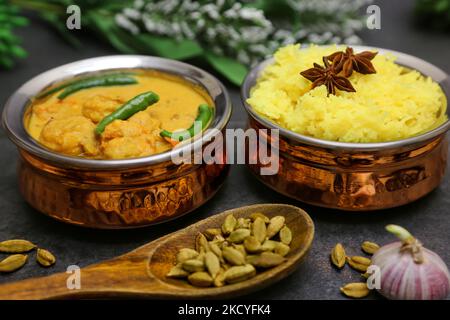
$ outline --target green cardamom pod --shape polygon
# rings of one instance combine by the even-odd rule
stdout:
[[[341,268],[344,267],[346,260],[346,255],[345,250],[342,244],[338,242],[332,250],[330,256],[332,262],[337,268]]]
[[[195,240],[195,247],[197,252],[204,252],[209,251],[209,246],[207,238],[202,233],[198,233]]]
[[[218,273],[220,270],[220,263],[219,259],[214,253],[210,251],[205,254],[205,264],[206,268],[212,277],[215,278]]]
[[[36,248],[36,245],[31,242],[27,240],[19,239],[14,239],[12,240],[8,240],[1,242],[0,243],[0,252],[7,253],[23,253],[28,252]]]
[[[371,260],[367,258],[360,256],[353,256],[351,257],[346,257],[346,260],[349,265],[354,269],[361,272],[366,272],[371,263]]]
[[[279,231],[279,235],[281,242],[285,244],[285,245],[289,245],[291,243],[292,239],[292,233],[290,229],[286,226],[285,226]]]
[[[259,252],[261,249],[261,244],[257,239],[255,236],[248,236],[244,241],[244,246],[246,250],[250,253],[252,253]]]
[[[364,241],[361,246],[361,248],[365,253],[369,254],[373,254],[380,249],[380,246],[377,244],[372,242],[366,241]]]
[[[232,267],[225,271],[225,281],[228,283],[234,283],[246,280],[252,277],[256,274],[256,270],[255,269],[252,265],[248,264],[241,266],[236,266]]]
[[[227,239],[229,241],[236,244],[238,243],[242,243],[249,235],[250,237],[250,231],[249,229],[245,229],[242,228],[232,231]]]
[[[222,226],[222,230],[223,234],[228,235],[235,229],[237,222],[236,218],[231,214],[226,217]]]
[[[273,237],[281,230],[285,223],[285,218],[282,216],[276,216],[271,219],[270,220],[269,224],[267,227],[267,236],[269,239]]]
[[[370,292],[368,288],[366,283],[350,283],[340,288],[340,291],[345,295],[349,297],[356,298],[362,298],[367,296]]]
[[[252,233],[255,238],[261,243],[264,241],[267,236],[267,229],[266,224],[262,218],[258,217],[254,220],[254,221],[252,225]]]
[[[208,273],[204,272],[197,272],[190,274],[188,277],[188,281],[193,285],[199,287],[208,287],[212,285],[213,281],[213,279]]]
[[[269,223],[270,221],[270,219],[268,217],[261,213],[257,212],[256,213],[252,213],[250,216],[250,218],[253,222],[254,221],[258,218],[261,218],[265,223]]]
[[[23,254],[15,254],[9,256],[0,262],[0,272],[12,272],[17,270],[24,266],[28,258],[28,256]]]
[[[37,261],[41,266],[48,267],[54,264],[55,264],[56,260],[55,256],[50,252],[47,250],[38,248],[36,258]]]
[[[217,236],[222,235],[222,233],[221,229],[217,228],[210,228],[206,230],[205,230],[204,234],[207,238],[208,240],[212,240]]]
[[[235,265],[241,265],[245,264],[245,256],[238,250],[234,248],[228,247],[227,247],[223,249],[223,256],[227,262],[228,261],[230,264]]]
[[[284,257],[285,256],[289,253],[290,249],[290,247],[284,243],[280,242],[275,246],[274,253],[275,253],[280,255]]]
[[[278,254],[271,252],[263,252],[252,261],[252,265],[262,268],[270,268],[278,265],[287,260],[282,256]]]
[[[177,255],[177,262],[179,263],[183,263],[184,261],[196,258],[199,254],[196,250],[188,248],[183,248],[181,249],[180,249]]]
[[[190,259],[192,260],[187,260],[182,263],[182,268],[187,271],[190,272],[194,272],[203,271],[205,266],[204,267],[204,262],[196,259]]]
[[[182,264],[181,263],[171,268],[172,269],[168,272],[166,276],[170,278],[174,278],[178,279],[181,278],[185,278],[190,274],[182,268]]]

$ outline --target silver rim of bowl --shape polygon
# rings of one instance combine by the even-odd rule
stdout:
[[[31,153],[52,163],[66,167],[77,168],[106,170],[137,167],[151,165],[171,160],[174,155],[191,150],[197,150],[205,143],[210,142],[217,133],[212,130],[206,132],[202,137],[182,143],[179,147],[166,152],[145,157],[110,160],[101,160],[70,156],[52,151],[44,147],[31,137],[26,131],[23,124],[24,115],[31,98],[53,83],[88,73],[92,73],[126,69],[149,69],[173,74],[181,77],[204,88],[215,103],[215,114],[212,122],[208,129],[213,128],[223,130],[231,117],[232,107],[228,93],[222,83],[210,74],[196,67],[182,62],[156,57],[136,55],[118,55],[116,56],[106,56],[82,60],[67,64],[44,72],[23,84],[6,102],[2,116],[2,123],[10,139],[19,147]]]
[[[358,152],[363,151],[374,151],[397,148],[419,144],[426,142],[448,131],[450,127],[450,121],[448,120],[438,127],[425,133],[405,139],[386,142],[372,143],[354,143],[340,142],[320,139],[300,134],[281,127],[270,120],[263,117],[256,113],[246,101],[249,97],[251,88],[255,85],[257,79],[266,66],[273,63],[274,59],[270,58],[255,66],[247,75],[241,88],[241,98],[247,113],[258,122],[268,128],[273,129],[279,129],[280,135],[296,142],[314,146],[333,150],[352,151]],[[447,100],[447,104],[450,100],[450,77],[443,71],[437,67],[419,58],[400,52],[381,48],[365,46],[351,46],[358,51],[362,51],[366,50],[377,51],[382,54],[390,53],[394,54],[397,58],[396,62],[401,65],[418,71],[424,75],[430,77],[441,86]],[[449,116],[449,109],[447,105],[447,114]]]

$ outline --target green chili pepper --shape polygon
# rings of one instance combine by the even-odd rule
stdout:
[[[70,83],[69,83],[61,85],[46,91],[36,96],[37,99],[40,99],[48,96],[56,92],[61,90],[61,89],[65,88],[73,83],[74,82]]]
[[[101,86],[112,86],[121,85],[136,84],[137,80],[133,78],[128,76],[119,75],[117,76],[107,76],[100,78],[85,80],[78,82],[66,87],[64,91],[58,96],[58,99],[63,99],[68,96],[78,91],[89,88]]]
[[[159,96],[155,93],[151,91],[148,91],[137,96],[128,101],[112,113],[107,116],[100,121],[95,129],[96,134],[100,134],[104,131],[106,126],[115,120],[125,120],[129,118],[136,113],[144,110],[149,106],[159,101]]]
[[[180,131],[172,133],[172,132],[163,129],[160,133],[161,137],[169,138],[176,141],[182,141],[186,139],[190,138],[194,136],[205,129],[212,116],[213,111],[211,107],[206,104],[201,104],[198,108],[198,114],[194,122],[191,127],[185,130]],[[194,126],[196,122],[201,122],[201,127],[199,132],[195,132],[196,127]]]
[[[63,89],[68,88],[57,98],[61,99],[79,90],[96,86],[102,86],[121,85],[134,84],[138,82],[135,79],[130,77],[128,77],[134,73],[123,73],[116,73],[85,78],[79,80],[71,81],[46,91],[38,95],[36,98],[40,99],[48,96]],[[72,88],[77,90],[67,93],[66,91]],[[86,86],[87,84],[91,84],[90,86]],[[112,83],[116,80],[116,83]]]

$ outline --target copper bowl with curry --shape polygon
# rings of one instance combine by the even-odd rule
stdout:
[[[371,51],[386,56],[395,56],[395,64],[405,69],[399,73],[406,76],[412,70],[417,72],[412,77],[423,77],[423,83],[437,87],[442,94],[438,114],[442,121],[429,129],[404,138],[394,138],[387,141],[351,142],[314,136],[281,125],[279,110],[270,109],[266,114],[261,114],[279,101],[266,99],[260,109],[256,110],[260,105],[251,99],[256,88],[263,88],[267,92],[278,94],[277,98],[289,97],[298,87],[306,88],[310,85],[306,81],[303,87],[296,82],[305,81],[300,74],[301,68],[292,72],[292,79],[285,73],[275,74],[284,68],[277,60],[288,61],[304,48],[289,48],[253,68],[247,76],[241,89],[241,96],[248,115],[248,127],[264,133],[259,135],[263,144],[268,143],[278,152],[279,171],[272,175],[261,175],[261,168],[268,166],[251,153],[248,166],[258,179],[276,191],[292,198],[318,206],[347,211],[366,211],[390,208],[403,205],[419,199],[438,187],[444,176],[447,165],[448,141],[445,135],[450,127],[448,117],[449,111],[446,105],[450,98],[450,78],[444,71],[421,59],[407,54],[386,49],[360,46],[353,46],[355,52]],[[358,78],[348,78],[358,85],[355,92],[339,92],[337,97],[326,97],[326,87],[317,88],[290,110],[290,106],[281,105],[289,113],[285,123],[291,123],[294,129],[299,129],[298,123],[305,122],[308,116],[317,117],[304,126],[306,133],[319,128],[324,135],[338,132],[348,133],[353,121],[342,121],[332,130],[327,126],[320,128],[318,122],[328,118],[332,122],[339,118],[335,114],[325,113],[332,109],[331,103],[317,104],[305,102],[315,102],[314,97],[322,96],[324,101],[331,99],[338,102],[353,94],[358,94],[358,90],[362,88],[361,81],[369,83],[371,75],[357,75]],[[278,76],[277,81],[284,83],[286,87],[279,91],[269,82],[257,84],[262,77]],[[352,104],[347,104],[336,112],[357,113]],[[323,112],[318,116],[311,113],[314,108]],[[278,129],[278,135],[271,135],[269,129]],[[292,61],[290,66],[301,65],[302,61]],[[367,119],[367,127],[373,125],[374,119]],[[414,87],[407,84],[405,90],[414,91]],[[322,53],[321,45],[312,49]],[[396,86],[391,92],[395,93],[402,86]],[[365,95],[371,95],[370,90],[362,90]],[[394,110],[392,104],[384,110]],[[397,134],[394,129],[387,133]],[[317,65],[322,62],[318,56]],[[383,98],[378,95],[374,99]],[[428,92],[424,95],[426,100]]]
[[[215,136],[225,129],[231,115],[232,108],[227,91],[218,80],[206,72],[189,64],[156,57],[132,55],[121,55],[94,58],[75,62],[45,72],[28,81],[11,96],[4,107],[2,121],[9,138],[15,143],[19,151],[18,175],[20,191],[27,202],[37,210],[60,221],[85,227],[109,229],[141,227],[166,221],[188,213],[208,201],[218,190],[227,176],[229,168],[225,161],[210,163],[191,161],[174,161],[179,154],[190,155],[199,152],[215,141]],[[190,130],[200,117],[204,126],[200,132]],[[179,137],[174,134],[178,132],[191,134]],[[206,117],[200,110],[207,110]]]

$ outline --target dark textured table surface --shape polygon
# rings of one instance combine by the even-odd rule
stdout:
[[[359,244],[365,240],[371,240],[383,244],[390,242],[392,238],[384,232],[384,226],[390,222],[405,226],[424,242],[427,247],[439,253],[445,262],[450,266],[450,252],[447,247],[450,242],[450,207],[449,188],[450,178],[448,173],[440,187],[424,198],[412,204],[389,210],[366,213],[348,213],[308,206],[277,194],[254,179],[243,165],[236,165],[231,168],[231,173],[223,187],[215,197],[201,208],[184,217],[166,224],[136,230],[114,231],[102,231],[85,229],[59,223],[39,213],[26,204],[20,196],[16,180],[16,166],[17,150],[1,130],[0,136],[0,239],[25,238],[53,251],[58,258],[57,264],[52,269],[42,269],[31,261],[22,269],[12,274],[0,274],[0,283],[64,271],[69,264],[84,266],[122,254],[161,236],[185,227],[198,220],[230,208],[258,203],[288,203],[303,207],[312,217],[316,226],[316,234],[312,249],[308,257],[293,275],[266,289],[253,294],[248,298],[279,299],[343,299],[338,288],[347,282],[360,280],[359,274],[347,268],[339,272],[330,267],[328,253],[335,243],[341,242],[349,248],[350,253],[359,254]],[[47,69],[80,59],[117,53],[108,47],[89,37],[82,36],[83,48],[76,51],[44,25],[34,20],[30,26],[19,31],[24,39],[24,46],[30,53],[29,58],[22,61],[11,71],[0,71],[0,104],[4,103],[8,96],[24,82]],[[412,26],[412,0],[385,1],[375,1],[381,6],[382,29],[373,31],[365,30],[362,35],[366,44],[398,50],[418,56],[450,72],[450,35],[434,33]],[[234,111],[230,127],[243,127],[246,117],[243,111],[237,88],[226,83],[233,98]],[[379,298],[375,293],[370,298]]]

